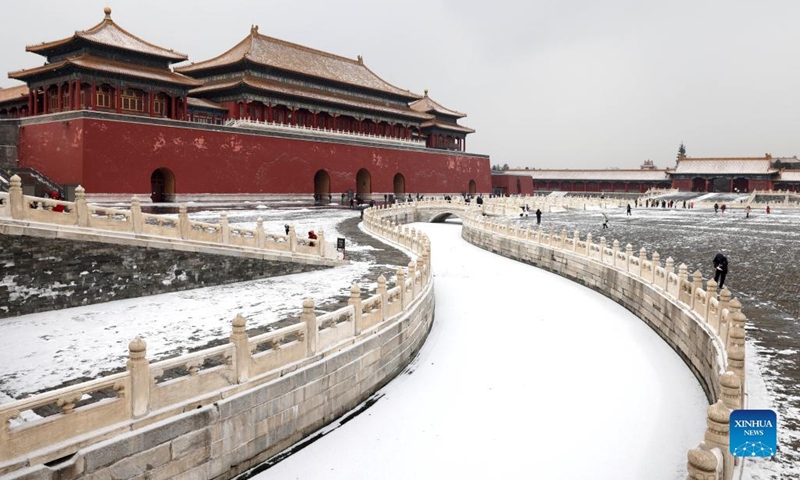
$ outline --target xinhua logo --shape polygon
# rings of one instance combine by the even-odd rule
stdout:
[[[766,457],[775,455],[777,451],[777,417],[775,412],[771,410],[734,410],[730,416],[730,431],[729,442],[731,455],[741,457]]]

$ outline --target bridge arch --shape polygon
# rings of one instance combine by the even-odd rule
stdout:
[[[448,218],[457,218],[461,220],[460,216],[454,212],[448,211],[438,213],[431,217],[430,223],[441,223],[445,222]]]
[[[161,167],[152,172],[150,179],[151,189],[151,199],[153,203],[168,202],[173,201],[175,194],[175,177],[172,171],[165,167]]]
[[[330,176],[327,171],[323,169],[316,172],[314,176],[314,197],[315,203],[326,203],[331,191],[330,188]]]
[[[372,188],[371,181],[371,174],[367,169],[363,168],[357,172],[356,179],[356,194],[360,196],[362,199],[367,200],[371,197]]]

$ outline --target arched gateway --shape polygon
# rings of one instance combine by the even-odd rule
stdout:
[[[406,189],[405,186],[405,181],[404,177],[401,173],[397,173],[394,177],[393,186],[393,192],[396,198],[401,198],[405,196]]]
[[[328,199],[330,195],[330,177],[327,171],[323,170],[316,171],[314,178],[314,197],[315,203],[323,204],[328,202]]]
[[[151,199],[153,203],[165,202],[169,202],[174,199],[175,191],[175,178],[173,173],[168,169],[162,167],[152,172],[150,180],[151,184]]]
[[[364,200],[369,200],[371,196],[372,189],[371,182],[371,175],[369,171],[362,168],[357,172],[356,181],[356,194]]]

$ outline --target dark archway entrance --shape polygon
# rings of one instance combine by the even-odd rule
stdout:
[[[747,178],[739,177],[733,180],[733,187],[734,191],[742,193],[749,192],[749,181]]]
[[[712,187],[711,191],[720,193],[725,192],[732,192],[731,185],[731,180],[727,178],[715,178],[711,181]]]
[[[393,187],[393,192],[396,198],[403,198],[406,192],[404,176],[400,173],[398,173],[394,176]]]
[[[692,185],[691,190],[694,192],[703,192],[707,191],[707,183],[706,179],[697,177],[699,178],[693,178],[692,181]]]
[[[366,201],[371,199],[371,193],[372,189],[371,184],[371,175],[368,170],[362,168],[357,172],[356,181],[356,194],[361,197],[361,199]]]
[[[151,199],[153,203],[168,202],[173,201],[175,194],[175,179],[173,174],[168,168],[159,168],[152,173],[150,181],[151,185]]]
[[[316,171],[314,178],[314,198],[315,204],[327,204],[330,200],[330,177],[327,171],[323,170]]]

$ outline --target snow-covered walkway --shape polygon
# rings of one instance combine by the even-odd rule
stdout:
[[[255,477],[262,479],[424,479],[457,478],[627,479],[685,479],[686,452],[703,438],[707,401],[696,380],[675,352],[638,318],[608,298],[551,273],[497,256],[461,241],[459,224],[414,224],[431,237],[436,296],[436,317],[429,339],[413,364],[379,393],[375,404],[338,428],[329,426],[325,436]]]

